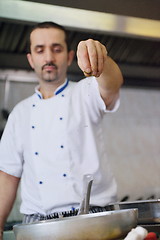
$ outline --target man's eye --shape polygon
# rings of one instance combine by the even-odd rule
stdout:
[[[42,53],[43,51],[43,49],[37,49],[36,52],[38,53]]]
[[[56,47],[52,50],[56,53],[60,53],[62,50],[62,48],[60,47]]]

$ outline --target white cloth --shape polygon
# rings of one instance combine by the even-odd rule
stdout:
[[[144,240],[146,237],[148,233],[148,231],[144,228],[140,226],[137,227],[132,229],[127,235],[124,240]]]
[[[21,213],[28,214],[38,213],[43,214],[49,214],[53,212],[67,210],[78,206],[82,195],[82,183],[83,175],[88,173],[93,174],[94,180],[92,188],[90,205],[104,206],[108,203],[116,200],[117,187],[108,162],[106,154],[106,150],[103,138],[103,130],[101,124],[102,117],[107,110],[104,103],[99,94],[97,81],[93,76],[76,83],[71,83],[66,87],[66,82],[56,90],[61,92],[50,99],[41,99],[40,93],[36,90],[35,94],[19,103],[13,110],[9,117],[2,139],[0,147],[0,170],[17,177],[21,177],[21,191],[22,203],[20,209]],[[119,105],[119,100],[118,100],[113,111],[117,109]]]

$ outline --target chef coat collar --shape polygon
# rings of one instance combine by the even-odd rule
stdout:
[[[64,83],[57,88],[54,92],[55,95],[57,95],[63,91],[68,85],[69,82],[67,78]],[[40,86],[39,85],[35,87],[35,92],[40,99],[43,99],[43,97],[40,91],[39,90]]]

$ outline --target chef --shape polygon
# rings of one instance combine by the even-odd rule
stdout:
[[[0,221],[1,237],[3,234],[3,228],[15,200],[17,189],[21,179],[21,194],[22,202],[20,208],[21,213],[24,214],[24,221],[26,223],[45,219],[63,211],[75,211],[79,206],[81,200],[83,188],[83,176],[88,173],[93,175],[93,183],[90,203],[92,207],[97,206],[103,209],[110,201],[115,201],[117,192],[116,183],[111,170],[107,156],[103,138],[102,119],[105,114],[116,111],[119,105],[119,90],[123,82],[123,77],[117,65],[107,54],[106,48],[98,41],[91,39],[79,42],[77,50],[77,58],[79,67],[84,73],[86,77],[77,83],[72,83],[67,80],[67,69],[70,65],[74,57],[74,52],[70,48],[66,31],[62,26],[52,22],[43,22],[35,26],[30,33],[30,51],[27,55],[28,61],[38,76],[39,84],[35,89],[35,94],[19,103],[13,110],[10,115],[1,140],[0,151],[0,194],[1,198],[0,211]]]

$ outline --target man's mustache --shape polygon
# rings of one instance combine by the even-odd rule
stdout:
[[[45,63],[42,67],[42,71],[45,67],[49,66],[53,66],[57,71],[58,68],[56,64],[52,63],[48,63],[46,65]]]

